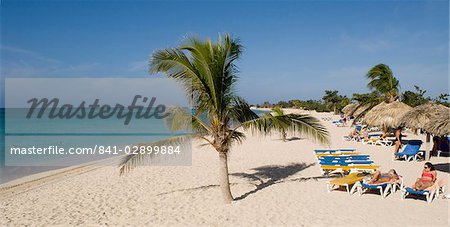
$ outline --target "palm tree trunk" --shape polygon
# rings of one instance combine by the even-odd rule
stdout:
[[[227,161],[227,152],[225,151],[219,151],[219,177],[220,187],[224,201],[226,204],[230,204],[233,200],[233,198],[231,192],[229,181],[229,177]]]

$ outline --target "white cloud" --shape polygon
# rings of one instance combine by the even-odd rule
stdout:
[[[141,61],[137,61],[129,63],[129,67],[128,70],[130,72],[142,72],[146,73],[148,68],[148,62],[147,60],[143,60]]]
[[[91,63],[69,64],[63,61],[45,56],[34,51],[16,47],[1,45],[1,52],[6,52],[11,57],[5,58],[5,54],[2,54],[3,58],[1,64],[1,71],[2,75],[12,77],[20,77],[43,76],[53,76],[58,75],[69,76],[82,73],[90,73],[101,65],[97,63]]]

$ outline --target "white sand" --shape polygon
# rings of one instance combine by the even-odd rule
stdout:
[[[193,165],[188,167],[140,167],[123,177],[119,177],[118,167],[103,167],[85,172],[63,174],[59,177],[43,184],[36,184],[34,188],[11,195],[0,192],[0,225],[91,225],[231,225],[247,226],[252,225],[320,225],[355,225],[422,226],[426,225],[441,226],[449,226],[449,200],[438,198],[429,205],[423,200],[410,199],[400,200],[400,192],[390,195],[384,199],[378,194],[367,194],[360,197],[356,194],[350,196],[342,191],[326,192],[326,184],[328,180],[320,177],[319,167],[315,162],[313,149],[321,147],[309,140],[303,139],[282,142],[275,133],[270,138],[248,135],[244,143],[233,148],[229,161],[233,196],[238,199],[231,205],[223,205],[218,183],[218,156],[211,148],[195,146],[193,150]],[[330,122],[324,122],[331,134],[333,148],[355,148],[359,151],[370,155],[384,172],[393,167],[404,177],[408,186],[421,174],[424,162],[392,162],[391,158],[393,147],[372,146],[354,142],[343,141],[341,136],[348,133],[351,129],[334,127]],[[432,163],[442,166],[446,165],[446,172],[438,171],[438,177],[450,178],[448,167],[449,158],[433,158]],[[408,134],[405,139],[425,137]],[[318,118],[331,115],[313,113]]]

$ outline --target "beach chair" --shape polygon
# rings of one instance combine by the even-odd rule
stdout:
[[[316,149],[314,150],[316,154],[319,153],[329,153],[344,152],[354,152],[357,150],[355,149]]]
[[[319,164],[322,165],[342,165],[344,166],[352,164],[371,164],[374,162],[371,160],[369,155],[344,155],[342,156],[324,156],[318,157]]]
[[[427,203],[430,204],[434,198],[438,198],[440,194],[444,194],[445,192],[445,179],[436,179],[435,183],[430,187],[424,190],[415,190],[409,187],[403,188],[400,190],[402,191],[401,198],[403,200],[409,195],[414,195],[425,196]]]
[[[396,182],[391,182],[380,184],[368,184],[364,181],[358,184],[357,185],[357,189],[359,193],[360,197],[361,196],[366,192],[370,190],[375,190],[379,191],[381,196],[385,199],[389,192],[394,193],[395,193],[397,188],[399,188],[399,189],[403,188],[403,178],[399,175],[400,179]]]
[[[402,159],[402,158],[406,160],[407,161],[415,161],[423,157],[424,156],[423,151],[421,151],[419,150],[422,143],[422,141],[418,140],[411,140],[406,146],[403,151],[396,153],[393,154],[393,159],[394,161],[398,161],[399,160],[398,158]]]
[[[341,187],[345,187],[349,195],[353,194],[355,192],[356,188],[356,183],[361,181],[368,176],[364,173],[354,172],[346,176],[332,180],[327,183],[327,191],[330,192]],[[349,187],[352,186],[351,188]]]
[[[388,195],[387,194],[391,188],[393,186],[389,183],[377,184],[368,184],[364,182],[361,183],[356,186],[360,196],[361,196],[366,192],[370,190],[379,190],[381,196],[384,198]]]
[[[376,145],[387,146],[391,146],[393,145],[393,141],[389,140],[386,138],[380,137],[380,138],[376,140],[374,144]]]
[[[371,155],[350,154],[352,155],[327,155],[319,156],[318,159],[321,160],[367,160],[371,157],[369,156]]]
[[[334,173],[341,173],[349,171],[356,172],[356,171],[361,172],[373,172],[377,170],[380,166],[374,165],[358,165],[350,164],[345,166],[333,165],[322,165],[321,168],[323,175],[326,175]]]
[[[316,153],[316,157],[319,158],[325,156],[337,156],[354,155],[358,155],[362,153],[359,152],[336,152],[332,153]]]
[[[432,192],[428,190],[420,190],[422,191],[412,189],[412,188],[407,187],[407,188],[402,189],[401,198],[403,200],[409,195],[416,195],[425,196],[426,198],[427,203],[430,204],[432,201],[435,194],[435,193]]]

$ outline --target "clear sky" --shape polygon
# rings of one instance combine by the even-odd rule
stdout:
[[[320,99],[325,89],[339,90],[343,94],[350,95],[355,92],[367,92],[365,73],[373,66],[379,63],[389,64],[400,83],[402,91],[413,89],[413,85],[418,85],[433,97],[441,93],[448,93],[449,85],[449,4],[448,0],[408,1],[173,1],[61,1],[21,1],[1,0],[1,73],[3,77],[148,77],[146,66],[150,54],[156,49],[175,46],[181,43],[185,35],[194,34],[204,37],[217,38],[217,34],[226,32],[240,38],[245,50],[238,64],[240,71],[237,92],[251,103],[296,99]]]

